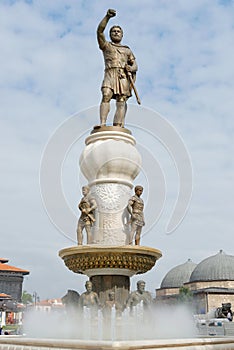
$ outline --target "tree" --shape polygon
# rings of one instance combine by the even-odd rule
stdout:
[[[24,290],[22,294],[22,303],[26,305],[33,302],[33,298],[31,294]]]
[[[192,302],[193,298],[193,295],[189,288],[187,287],[182,286],[179,290],[179,296],[178,298],[180,302],[184,303],[188,302],[186,303]]]

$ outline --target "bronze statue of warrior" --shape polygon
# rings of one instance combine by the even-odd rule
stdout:
[[[81,212],[81,214],[78,222],[77,231],[77,239],[78,245],[82,245],[83,243],[83,229],[85,229],[87,236],[87,244],[93,243],[92,242],[92,240],[91,227],[95,221],[94,210],[98,207],[94,198],[90,196],[90,190],[88,186],[83,186],[82,189],[83,197],[80,202],[78,206],[78,207]]]
[[[153,301],[152,298],[151,294],[149,291],[145,291],[145,281],[141,280],[140,280],[138,281],[137,282],[137,290],[130,293],[126,303],[126,307],[128,307],[131,309],[138,304],[142,302],[143,302],[143,304],[144,308],[148,308]]]
[[[103,53],[105,64],[105,71],[104,78],[101,89],[102,91],[102,100],[100,106],[100,120],[101,126],[106,125],[106,121],[110,110],[110,99],[116,99],[116,110],[114,118],[113,125],[123,127],[127,108],[127,100],[132,95],[131,92],[132,88],[136,91],[134,84],[137,68],[135,57],[129,47],[121,44],[121,42],[123,35],[122,27],[114,25],[110,30],[110,42],[106,41],[104,31],[110,18],[116,16],[116,11],[112,9],[109,9],[97,28],[97,38],[99,46]]]
[[[131,228],[130,234],[129,237],[129,244],[132,245],[133,243],[134,235],[135,233],[135,243],[136,245],[140,245],[140,240],[142,228],[145,224],[144,217],[143,209],[144,211],[144,203],[142,199],[140,197],[143,191],[143,187],[141,186],[136,186],[135,189],[135,195],[130,198],[127,208],[131,216],[130,220]]]

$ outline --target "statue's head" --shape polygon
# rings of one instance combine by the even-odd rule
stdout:
[[[83,195],[87,195],[88,194],[90,190],[89,186],[83,186],[82,189],[82,193]]]
[[[143,187],[139,185],[137,186],[135,186],[135,195],[136,193],[139,197],[141,195],[143,191]]]
[[[92,282],[90,281],[86,281],[85,286],[87,291],[90,292],[92,291]]]
[[[115,300],[115,292],[114,291],[110,291],[109,294],[109,300],[111,301]]]
[[[140,279],[137,283],[137,290],[140,292],[144,292],[145,288],[145,281],[141,280]]]
[[[123,31],[121,27],[117,25],[110,27],[110,29],[109,34],[112,42],[116,43],[120,43],[123,37]]]

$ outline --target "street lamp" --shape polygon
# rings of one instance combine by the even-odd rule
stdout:
[[[37,302],[41,301],[40,300],[39,296],[36,291],[34,291],[32,297],[33,295],[34,305],[36,309]]]

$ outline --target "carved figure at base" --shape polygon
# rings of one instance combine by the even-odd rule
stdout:
[[[131,309],[138,304],[142,302],[143,302],[143,304],[144,308],[148,308],[153,301],[152,297],[150,292],[146,291],[145,290],[145,281],[141,280],[140,279],[137,283],[137,290],[131,293],[130,294],[127,300],[126,307],[128,307]]]
[[[121,316],[122,310],[122,305],[115,300],[115,293],[114,291],[110,291],[108,294],[108,301],[107,299],[103,307],[103,315],[105,319],[109,319],[111,318],[112,308],[114,307],[116,312],[116,316],[119,317]]]
[[[83,243],[83,230],[85,229],[87,236],[87,244],[93,243],[92,242],[92,238],[91,227],[95,221],[94,211],[97,207],[96,201],[95,200],[90,194],[90,188],[87,186],[83,186],[82,189],[83,198],[81,200],[78,206],[78,207],[81,212],[81,214],[78,222],[77,231],[77,239],[78,245],[82,245]]]
[[[143,192],[143,187],[141,186],[136,186],[135,189],[135,195],[131,197],[128,203],[127,209],[131,216],[130,221],[131,226],[131,230],[129,236],[129,244],[131,245],[133,244],[134,236],[135,234],[135,243],[136,245],[140,245],[140,240],[142,228],[145,224],[144,217],[143,209],[144,211],[144,203],[142,199],[140,197]]]
[[[92,291],[92,282],[87,280],[85,284],[86,292],[82,293],[79,300],[79,305],[82,309],[85,307],[92,309],[93,311],[97,311],[100,305],[98,295],[96,292]]]
[[[106,121],[110,110],[110,99],[116,99],[116,110],[114,118],[113,125],[124,127],[124,122],[127,108],[127,104],[126,102],[131,95],[132,86],[136,92],[134,84],[137,68],[135,57],[129,47],[121,44],[121,42],[123,35],[123,31],[121,27],[115,25],[110,30],[110,36],[111,42],[106,41],[104,31],[110,18],[114,17],[116,15],[116,11],[112,9],[109,9],[97,28],[97,38],[99,46],[103,53],[105,65],[105,71],[104,78],[101,89],[102,91],[102,99],[100,107],[100,122],[101,126],[106,125]]]

